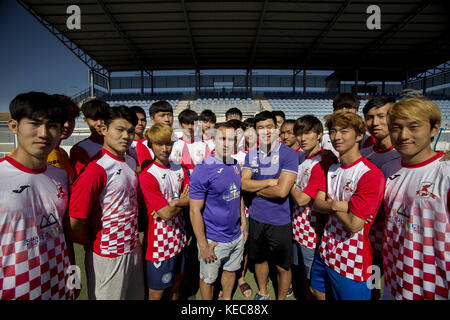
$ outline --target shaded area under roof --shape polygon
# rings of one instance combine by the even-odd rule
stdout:
[[[65,24],[70,15],[65,12],[74,1],[17,0],[22,6],[46,22],[71,42],[73,51],[81,50],[80,59],[86,54],[109,72],[142,70],[221,69],[284,69],[335,70],[340,80],[354,80],[357,68],[359,81],[374,80],[403,81],[406,75],[413,76],[450,59],[450,29],[449,8],[446,1],[408,0],[376,1],[381,10],[381,30],[369,30],[365,24],[369,16],[365,11],[372,1],[327,0],[323,1],[167,1],[80,0],[75,3],[81,8],[81,30],[69,30]]]

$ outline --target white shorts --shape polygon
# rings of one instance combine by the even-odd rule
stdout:
[[[211,284],[215,282],[218,276],[219,270],[222,267],[226,271],[232,272],[236,271],[240,269],[243,256],[244,247],[243,238],[243,233],[238,238],[230,242],[224,243],[214,241],[207,238],[208,243],[215,242],[218,244],[214,249],[214,252],[217,258],[214,262],[206,263],[201,256],[199,247],[197,242],[198,252],[199,250],[198,256],[200,263],[200,278],[206,283]]]
[[[139,243],[132,252],[115,258],[103,257],[95,253],[90,249],[86,251],[85,259],[85,263],[88,292],[88,296],[89,300],[143,300],[145,291],[144,287],[144,273],[142,253],[142,245]]]

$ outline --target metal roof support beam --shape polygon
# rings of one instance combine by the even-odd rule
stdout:
[[[411,12],[406,16],[399,23],[393,24],[395,25],[384,33],[371,44],[363,50],[360,54],[362,57],[375,54],[385,43],[391,39],[407,26],[411,21],[419,15],[425,10],[427,6],[433,2],[433,0],[427,0],[422,2]]]
[[[305,63],[310,60],[313,55],[317,50],[326,38],[330,32],[334,27],[339,18],[343,15],[344,11],[348,8],[352,1],[350,0],[346,0],[341,6],[331,20],[320,34],[314,41],[314,42],[311,46],[307,51],[304,57],[304,59]]]
[[[51,24],[41,17],[33,10],[26,4],[22,0],[17,0],[17,2],[51,33],[67,48],[85,64],[90,70],[94,70],[100,74],[107,76],[109,75],[109,71],[102,66],[93,59],[82,50],[59,31]]]
[[[249,60],[249,67],[252,68],[256,54],[256,50],[260,37],[264,19],[268,4],[269,0],[265,0],[262,8],[256,34],[253,42]]]
[[[191,24],[188,15],[185,2],[184,0],[181,0],[182,7],[184,15],[185,23],[191,48],[192,54],[193,59],[195,68],[198,68],[198,57],[195,44],[192,33]]]
[[[125,43],[135,59],[137,63],[139,68],[145,68],[143,69],[149,68],[147,67],[145,59],[139,50],[133,43],[130,38],[122,29],[102,0],[96,0],[97,4],[100,6],[104,13],[107,17],[118,33],[120,37]]]

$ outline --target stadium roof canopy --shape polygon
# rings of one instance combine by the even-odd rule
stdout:
[[[450,22],[447,1],[415,0],[356,1],[340,0],[312,1],[182,1],[67,0],[17,0],[92,69],[109,72],[142,70],[223,69],[251,69],[336,70],[336,75],[343,80],[354,79],[355,70],[359,70],[359,80],[404,80],[406,75],[412,76],[450,60]],[[366,13],[368,5],[377,4],[381,10],[381,30],[369,30],[365,24],[371,14]],[[81,30],[69,30],[66,24],[68,18],[67,7],[74,4],[81,8]]]

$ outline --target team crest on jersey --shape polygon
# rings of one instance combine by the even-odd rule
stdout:
[[[419,191],[418,189],[415,193],[423,198],[428,198],[430,197],[434,199],[437,197],[435,196],[437,195],[433,194],[434,185],[436,185],[432,182],[422,182],[420,185]]]
[[[343,188],[343,191],[347,193],[353,193],[354,191],[353,187],[353,183],[352,180],[348,179],[347,179]]]
[[[172,278],[172,273],[168,272],[170,273],[165,273],[162,277],[161,279],[164,284],[166,284],[170,282]]]
[[[63,186],[59,184],[58,186],[57,184],[57,197],[60,199],[64,197],[65,196],[65,192]]]

